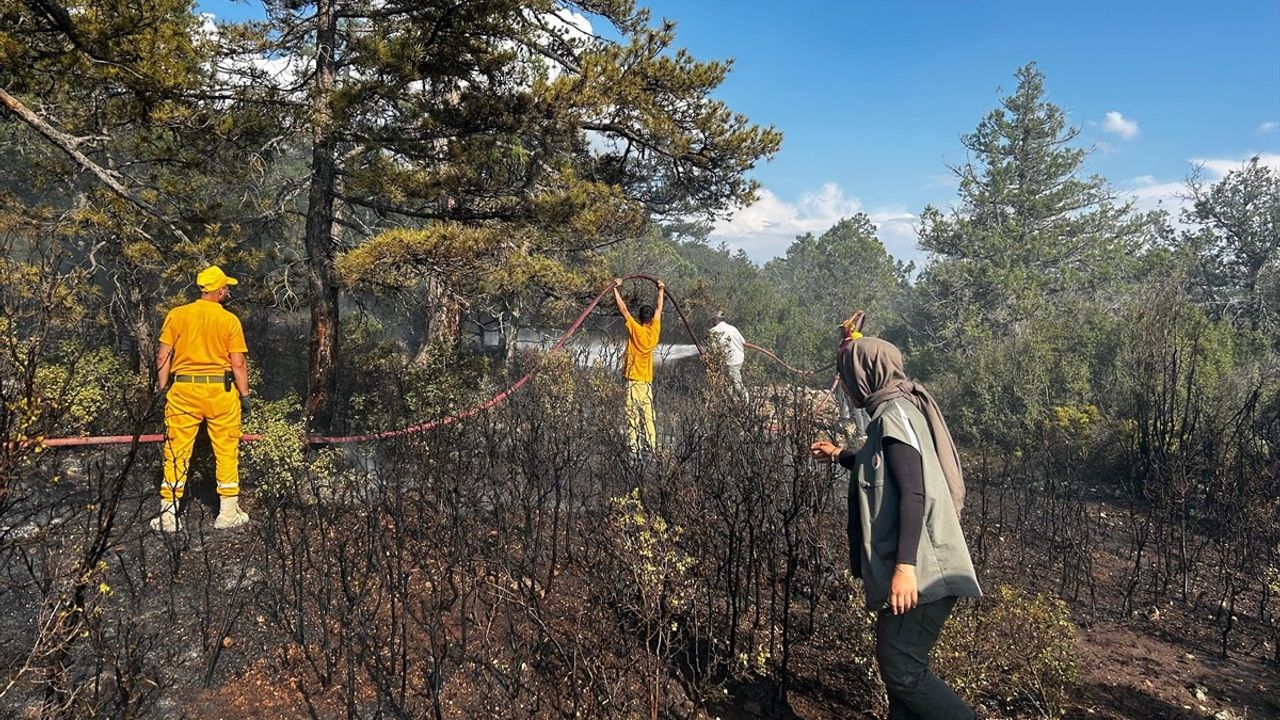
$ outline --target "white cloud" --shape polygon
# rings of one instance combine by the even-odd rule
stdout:
[[[877,227],[877,235],[890,254],[897,259],[922,264],[925,258],[918,245],[919,216],[902,208],[866,208],[858,198],[846,196],[837,183],[826,183],[818,191],[805,193],[794,203],[784,200],[766,188],[760,190],[757,202],[716,223],[710,235],[736,249],[742,249],[755,261],[761,263],[784,254],[797,235],[808,233],[821,234],[840,220],[863,211]],[[1185,178],[1160,178],[1153,175],[1142,175],[1116,184],[1121,195],[1133,200],[1138,211],[1162,209],[1168,211],[1172,220],[1177,224],[1187,193]],[[1201,166],[1207,182],[1218,182],[1229,172],[1243,167],[1251,156],[1188,159],[1187,174]],[[1258,155],[1261,164],[1280,172],[1280,153],[1262,153]]]
[[[1105,115],[1105,119],[1102,124],[1102,128],[1104,132],[1115,134],[1126,140],[1133,139],[1139,135],[1140,131],[1137,121],[1124,117],[1123,114],[1117,111],[1108,111]]]
[[[229,48],[224,48],[225,54],[220,56],[220,63],[213,68],[218,78],[229,85],[237,87],[292,88],[304,77],[309,65],[307,59],[294,55],[285,54],[269,55],[255,51],[231,52]],[[195,32],[203,39],[217,42],[221,35],[216,16],[211,13],[200,13],[200,25]],[[295,88],[294,99],[301,99],[305,96],[301,88]]]
[[[727,236],[794,235],[825,230],[841,218],[855,214],[861,210],[861,204],[856,198],[846,198],[836,183],[826,183],[818,193],[805,193],[796,204],[785,202],[768,189],[761,189],[755,203],[738,211],[732,218],[717,224],[713,234]]]
[[[548,45],[564,45],[562,51],[570,52],[574,49],[579,50],[595,43],[596,41],[592,24],[586,16],[569,9],[565,9],[561,11],[537,12],[526,10],[526,16],[542,28],[538,32],[540,43]],[[511,48],[523,56],[525,61],[537,65],[545,70],[549,79],[559,78],[565,71],[560,64],[540,54],[512,44]]]
[[[1144,212],[1162,209],[1168,211],[1173,220],[1177,220],[1184,202],[1183,196],[1187,193],[1185,182],[1181,180],[1161,182],[1148,174],[1120,183],[1120,191],[1122,195],[1134,201],[1135,209]]]
[[[767,189],[761,189],[756,203],[739,210],[730,218],[716,223],[710,235],[724,241],[731,247],[742,249],[756,262],[763,262],[784,254],[796,236],[808,233],[821,234],[840,220],[864,212],[877,227],[877,235],[896,259],[919,260],[919,253],[916,244],[916,230],[918,219],[916,215],[899,208],[865,209],[859,199],[846,196],[837,183],[825,183],[819,191],[804,193],[797,202],[786,202]]]
[[[868,213],[877,230],[877,236],[885,246],[889,254],[899,261],[914,261],[918,267],[923,265],[924,255],[918,245],[919,216],[903,211],[884,211]]]
[[[553,11],[542,13],[541,16],[550,30],[563,37],[582,42],[593,42],[593,27],[589,19],[584,15],[569,9],[564,9],[565,16]]]
[[[1193,163],[1199,166],[1203,166],[1210,180],[1214,181],[1222,179],[1228,172],[1240,169],[1246,165],[1253,155],[1241,158],[1202,158],[1192,159]],[[1280,154],[1274,153],[1259,153],[1257,156],[1261,165],[1268,167],[1275,171],[1280,173]]]
[[[1257,128],[1255,133],[1259,134],[1269,134],[1280,130],[1280,122],[1270,121],[1261,123]]]
[[[216,16],[212,13],[199,13],[198,16],[200,23],[196,31],[197,35],[202,37],[202,39],[215,39],[218,35],[218,30],[216,24]]]
[[[1120,184],[1121,193],[1134,201],[1137,209],[1143,211],[1162,209],[1168,211],[1173,221],[1178,224],[1181,209],[1186,205],[1187,188],[1185,178],[1176,180],[1160,180],[1150,175],[1142,175]],[[1197,158],[1189,160],[1188,175],[1198,167],[1203,168],[1204,180],[1210,183],[1220,181],[1231,171],[1241,169],[1252,156],[1241,158]],[[1280,153],[1259,153],[1258,157],[1261,164],[1280,173]]]
[[[618,137],[607,135],[598,131],[592,130],[587,130],[585,134],[589,151],[594,155],[599,155],[616,152],[624,147],[623,143]]]

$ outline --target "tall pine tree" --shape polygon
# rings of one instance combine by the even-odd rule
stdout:
[[[931,255],[921,286],[938,312],[927,327],[933,338],[952,348],[972,345],[973,339],[1026,332],[1029,321],[1047,316],[1077,299],[1102,291],[1148,238],[1148,220],[1132,214],[1130,205],[1120,201],[1101,176],[1082,176],[1086,151],[1074,145],[1080,130],[1067,125],[1065,111],[1047,100],[1043,74],[1031,63],[1017,70],[1018,87],[961,140],[969,155],[968,162],[953,169],[959,180],[958,204],[950,213],[931,206],[922,213],[920,244]]]
[[[331,422],[338,340],[339,291],[342,286],[413,280],[422,284],[426,301],[446,310],[436,325],[477,293],[517,299],[531,287],[573,282],[565,267],[595,247],[638,235],[650,217],[716,213],[751,199],[756,186],[744,176],[757,161],[776,152],[781,135],[754,125],[710,96],[728,73],[729,63],[697,61],[674,47],[674,25],[655,25],[631,1],[499,0],[454,1],[268,0],[269,17],[255,42],[244,32],[238,51],[299,60],[296,86],[281,88],[296,135],[307,147],[304,241],[311,315],[308,415],[316,428]],[[589,31],[588,25],[608,27],[608,33]]]

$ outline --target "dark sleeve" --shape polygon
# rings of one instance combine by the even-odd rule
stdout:
[[[922,461],[920,453],[910,445],[891,438],[885,438],[883,445],[888,474],[897,485],[899,493],[899,529],[896,562],[915,565],[923,526],[923,517],[925,504]]]
[[[844,448],[839,452],[838,461],[841,466],[852,471],[856,466],[856,459],[857,451],[848,448]]]
[[[851,574],[856,578],[861,578],[860,558],[861,554],[861,528],[858,504],[858,494],[856,490],[856,479],[851,477],[849,484],[847,514],[847,533]],[[856,466],[856,458],[857,452],[848,448],[843,448],[839,454],[838,461],[840,465],[852,471]]]

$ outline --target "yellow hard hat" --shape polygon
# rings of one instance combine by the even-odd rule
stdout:
[[[223,270],[217,265],[213,265],[200,272],[197,276],[196,282],[202,291],[207,292],[213,292],[227,285],[235,285],[239,282],[234,278],[227,276]]]

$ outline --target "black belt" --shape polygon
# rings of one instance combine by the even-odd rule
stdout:
[[[203,384],[220,384],[224,382],[224,375],[209,376],[175,375],[172,382],[177,382]]]

